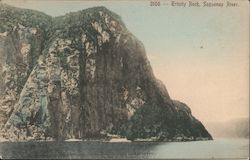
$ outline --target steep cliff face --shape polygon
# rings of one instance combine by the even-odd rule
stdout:
[[[37,62],[36,62],[38,58],[41,54],[44,46],[45,38],[46,34],[45,33],[51,18],[41,13],[33,11],[14,8],[0,4],[0,125],[1,127],[6,123],[13,111],[15,106],[19,100],[21,92],[30,74]]]
[[[0,9],[0,62],[0,110],[1,118],[0,123],[3,129],[2,136],[11,139],[24,139],[28,137],[39,139],[50,137],[60,140],[71,138],[91,138],[102,137],[104,133],[110,133],[122,135],[130,139],[156,137],[157,140],[169,140],[179,137],[188,139],[199,138],[212,138],[201,123],[192,116],[190,110],[185,104],[171,99],[164,85],[154,77],[150,64],[147,59],[143,45],[128,31],[118,15],[102,7],[96,7],[54,18],[35,11],[14,8],[1,4]]]

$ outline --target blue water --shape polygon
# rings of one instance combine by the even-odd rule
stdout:
[[[0,143],[0,153],[3,158],[21,158],[25,159],[30,158],[48,158],[53,159],[57,158],[62,159],[76,159],[105,158],[112,159],[133,158],[137,159],[144,158],[153,159],[157,158],[172,159],[181,159],[185,158],[190,159],[196,158],[201,159],[219,158],[242,159],[247,159],[249,156],[249,139],[216,139],[212,141],[204,141],[182,142],[163,142],[159,143],[153,142],[115,142],[117,143],[103,142],[84,141],[76,142],[30,142]]]

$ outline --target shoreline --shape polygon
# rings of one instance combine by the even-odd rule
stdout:
[[[129,140],[125,138],[112,138],[108,140],[102,139],[70,139],[59,141],[53,140],[36,140],[32,139],[30,140],[13,141],[4,139],[0,139],[0,143],[30,143],[34,142],[36,143],[53,142],[59,143],[66,142],[90,142],[107,143],[142,143],[146,142],[151,143],[163,143],[180,142],[193,142],[208,141],[212,141],[215,139],[208,139],[190,140],[174,140],[162,141],[158,141],[150,139],[137,139],[133,141]]]

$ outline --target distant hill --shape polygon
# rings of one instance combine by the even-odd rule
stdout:
[[[225,122],[208,122],[206,126],[207,128],[211,133],[214,137],[221,137],[238,138],[249,138],[249,119],[247,118],[241,118],[239,119],[235,119]]]

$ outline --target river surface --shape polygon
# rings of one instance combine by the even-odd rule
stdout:
[[[95,159],[99,158],[118,159],[131,159],[129,158],[138,159],[144,158],[151,159],[184,159],[182,158],[191,159],[215,159],[219,158],[226,159],[247,159],[249,156],[249,139],[216,139],[212,141],[204,141],[182,142],[163,142],[159,143],[155,142],[100,142],[94,141],[50,142],[0,142],[0,153],[3,159],[6,158],[12,158],[25,159],[29,158],[33,159],[35,158],[64,159],[79,159],[77,158],[85,159],[83,158],[89,159],[93,158]]]

